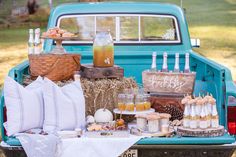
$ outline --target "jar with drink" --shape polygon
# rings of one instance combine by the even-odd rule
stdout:
[[[114,64],[114,47],[113,40],[109,31],[100,31],[102,32],[97,32],[95,38],[94,37],[93,50],[93,63],[95,67],[112,67]]]

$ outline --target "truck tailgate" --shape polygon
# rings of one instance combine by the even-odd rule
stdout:
[[[159,137],[153,138],[145,138],[141,140],[136,144],[141,145],[209,145],[226,144],[230,144],[235,142],[235,140],[234,136],[230,136],[229,134],[225,134],[224,136],[216,137],[180,137],[176,136],[169,138],[157,138]]]

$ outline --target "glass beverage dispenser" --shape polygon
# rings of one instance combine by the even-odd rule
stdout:
[[[114,47],[113,40],[109,31],[106,31],[102,32],[97,32],[95,38],[94,37],[93,50],[93,62],[95,67],[112,67],[114,64]]]

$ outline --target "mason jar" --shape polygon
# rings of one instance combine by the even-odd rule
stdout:
[[[114,46],[112,37],[109,31],[100,31],[102,32],[97,32],[95,38],[94,37],[93,48],[93,63],[95,67],[112,67],[114,64]]]

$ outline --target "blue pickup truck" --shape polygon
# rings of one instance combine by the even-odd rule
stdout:
[[[179,7],[174,5],[157,3],[111,2],[104,3],[83,3],[67,4],[61,5],[52,10],[50,16],[48,23],[48,28],[55,27],[64,28],[72,32],[76,32],[81,40],[75,41],[66,41],[62,43],[68,53],[80,53],[82,56],[82,63],[91,63],[93,58],[92,51],[93,38],[96,32],[100,30],[109,29],[113,38],[115,47],[115,64],[119,65],[124,68],[126,77],[134,77],[138,83],[142,82],[141,74],[145,69],[149,69],[152,61],[151,56],[153,51],[157,51],[157,68],[160,69],[163,60],[162,59],[163,52],[168,52],[168,68],[174,69],[175,53],[180,53],[180,69],[184,70],[184,53],[190,53],[190,70],[196,72],[196,77],[194,89],[194,94],[205,92],[211,92],[216,99],[218,112],[220,117],[220,124],[226,128],[225,134],[220,137],[198,137],[180,137],[176,136],[168,138],[146,138],[141,140],[129,149],[138,151],[138,157],[169,156],[198,156],[231,156],[236,147],[235,139],[236,132],[235,128],[236,122],[236,102],[232,101],[236,95],[236,86],[232,80],[231,73],[229,69],[194,52],[192,48],[198,44],[193,45],[190,38],[187,21],[183,10]],[[5,107],[4,106],[4,93],[1,97],[1,119],[0,119],[2,139],[10,147],[2,147],[9,156],[14,156],[14,151],[22,151],[19,141],[15,138],[6,136],[3,128]],[[22,83],[23,75],[28,75],[29,62],[25,61],[9,71],[9,76]],[[54,40],[46,40],[44,44],[44,50],[47,54],[56,46]]]

